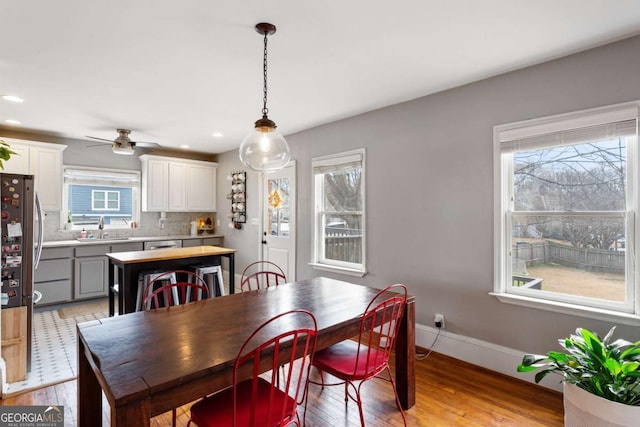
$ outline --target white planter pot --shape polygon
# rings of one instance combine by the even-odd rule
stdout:
[[[584,427],[588,426],[601,427],[637,427],[640,419],[640,406],[630,406],[608,400],[592,394],[572,384],[564,383],[563,392],[564,397],[565,427]]]

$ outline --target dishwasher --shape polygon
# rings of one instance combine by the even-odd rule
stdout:
[[[157,241],[145,241],[143,244],[143,250],[149,250],[169,248],[177,248],[182,247],[182,240],[159,240]]]

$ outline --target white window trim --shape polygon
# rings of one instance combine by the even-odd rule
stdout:
[[[495,126],[494,132],[494,290],[489,294],[496,297],[500,302],[566,314],[637,326],[640,325],[640,274],[632,269],[636,266],[640,266],[640,256],[634,249],[638,247],[639,235],[637,212],[638,204],[638,182],[637,169],[640,165],[635,165],[638,155],[633,147],[630,152],[626,164],[630,173],[628,180],[633,187],[629,199],[633,225],[629,228],[628,245],[627,251],[631,252],[627,264],[627,271],[635,275],[632,284],[634,293],[631,312],[627,313],[622,311],[604,308],[596,308],[569,302],[548,300],[522,295],[507,293],[507,274],[510,270],[506,264],[506,239],[504,234],[508,232],[504,212],[509,203],[507,187],[511,176],[508,162],[502,162],[502,147],[505,142],[560,130],[584,127],[606,123],[633,119],[640,120],[640,101],[625,103],[508,124]]]
[[[363,277],[367,272],[366,251],[366,158],[366,150],[364,148],[312,158],[313,206],[313,212],[314,213],[312,247],[311,249],[312,259],[308,264],[315,269],[349,275],[359,277]],[[321,243],[319,240],[322,235],[322,213],[318,208],[319,198],[323,195],[317,194],[316,176],[313,170],[315,166],[331,165],[336,163],[337,159],[342,163],[358,160],[362,162],[361,186],[362,207],[362,263],[358,265],[336,261],[327,263],[320,254]]]

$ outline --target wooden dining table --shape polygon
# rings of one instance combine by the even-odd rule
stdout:
[[[136,308],[136,302],[138,283],[138,277],[141,272],[157,269],[170,270],[186,269],[191,266],[200,264],[205,265],[221,265],[221,257],[229,258],[229,293],[233,294],[235,290],[235,249],[213,246],[197,246],[195,247],[167,248],[142,251],[135,251],[111,253],[106,254],[109,260],[109,315],[114,316],[115,291],[113,291],[114,285],[118,282],[118,305],[120,314],[134,312]]]
[[[150,426],[150,418],[232,385],[233,362],[242,344],[258,325],[278,314],[293,309],[305,309],[314,313],[318,324],[317,350],[357,335],[362,314],[378,289],[327,278],[320,277],[256,291],[240,293],[152,311],[138,312],[78,324],[78,425],[94,427],[102,423],[102,391],[110,406],[111,426]],[[397,391],[403,408],[407,409],[415,405],[415,298],[409,295],[395,350],[395,371]]]

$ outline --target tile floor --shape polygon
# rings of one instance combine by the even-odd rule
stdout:
[[[26,380],[8,384],[5,394],[9,395],[14,393],[33,389],[71,379],[76,377],[77,371],[76,323],[107,317],[108,313],[104,304],[105,311],[77,316],[64,319],[60,318],[57,309],[35,312],[33,319],[33,342],[31,371],[27,373]]]

